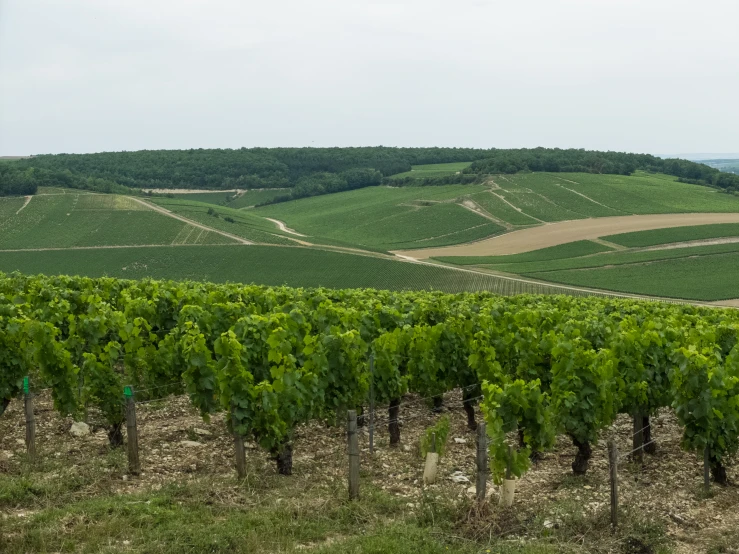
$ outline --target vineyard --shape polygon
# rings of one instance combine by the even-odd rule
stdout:
[[[205,419],[220,410],[232,414],[231,427],[237,435],[251,437],[275,458],[281,473],[291,472],[291,437],[296,425],[312,420],[330,420],[350,409],[365,410],[371,390],[376,406],[387,405],[391,444],[400,442],[398,405],[409,391],[431,399],[460,387],[470,429],[476,428],[474,406],[480,399],[491,438],[496,480],[506,468],[518,477],[528,468],[528,458],[549,448],[557,433],[567,434],[578,448],[572,471],[585,475],[592,446],[619,412],[645,422],[645,443],[652,441],[649,416],[662,407],[672,406],[685,428],[685,448],[708,456],[715,481],[726,483],[726,462],[739,448],[737,395],[739,391],[739,317],[732,311],[606,299],[526,296],[503,298],[487,294],[400,293],[354,290],[319,290],[105,279],[26,277],[12,274],[0,282],[3,369],[0,393],[3,408],[23,391],[24,377],[50,387],[56,409],[63,415],[84,416],[86,410],[97,409],[106,417],[111,445],[122,444],[124,386],[162,396],[185,392]],[[518,433],[519,440],[512,454],[506,448],[510,433]]]
[[[156,402],[171,397],[186,398],[206,422],[220,420],[234,438],[238,475],[244,476],[243,442],[247,440],[272,460],[279,474],[292,475],[296,444],[296,430],[306,425],[344,425],[348,410],[358,413],[357,424],[371,431],[386,429],[390,448],[400,446],[404,420],[420,409],[430,416],[452,402],[462,407],[469,431],[485,423],[486,468],[495,484],[522,478],[560,440],[570,440],[577,452],[569,463],[575,477],[589,474],[594,448],[618,420],[633,419],[633,456],[653,455],[663,438],[651,422],[656,414],[668,408],[682,430],[682,447],[704,465],[716,484],[727,484],[730,461],[739,447],[739,315],[735,311],[616,299],[529,295],[501,297],[486,293],[392,292],[368,290],[341,290],[57,277],[28,277],[15,274],[0,278],[0,414],[13,400],[47,388],[59,416],[100,421],[112,449],[137,439],[124,431],[132,402]],[[140,467],[128,465],[134,476]]]

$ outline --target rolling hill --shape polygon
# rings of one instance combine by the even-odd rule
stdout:
[[[408,174],[396,175],[403,186],[387,184],[256,206],[283,194],[285,189],[176,192],[150,195],[102,194],[59,186],[43,186],[35,196],[0,198],[0,270],[33,272],[200,279],[309,286],[439,289],[447,291],[486,290],[505,292],[544,291],[582,294],[579,288],[710,301],[738,298],[739,294],[726,272],[732,271],[739,251],[739,197],[713,188],[683,182],[675,176],[637,171],[632,175],[550,172],[486,175],[475,183],[419,186],[429,181],[470,169],[470,161],[413,166],[415,186],[407,186]],[[411,257],[425,263],[408,263]]]

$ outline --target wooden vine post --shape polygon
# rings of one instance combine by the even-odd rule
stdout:
[[[633,419],[634,428],[633,443],[633,460],[641,463],[643,462],[644,424],[644,419],[641,412],[637,412]]]
[[[246,476],[246,467],[245,446],[243,438],[236,430],[236,419],[232,409],[232,423],[234,440],[235,460],[235,464],[238,478],[243,480]]]
[[[618,464],[618,452],[614,440],[612,439],[608,442],[610,478],[610,509],[611,523],[613,527],[617,527],[618,523],[618,472],[617,468]]]
[[[710,489],[710,451],[708,445],[704,449],[704,487],[705,493],[709,493]]]
[[[23,380],[24,396],[25,419],[26,425],[26,435],[25,439],[28,458],[30,462],[35,462],[36,458],[35,432],[36,430],[34,409],[33,406],[33,398],[30,392],[29,382],[29,378],[27,375]]]
[[[478,423],[477,432],[477,441],[476,464],[477,468],[476,479],[476,498],[478,502],[484,502],[486,495],[486,488],[488,473],[488,454],[486,428],[486,423],[483,421]]]
[[[355,410],[348,410],[348,417],[347,428],[349,461],[349,473],[348,477],[349,491],[349,497],[351,501],[359,498],[359,480],[360,456],[357,432],[357,416]]]
[[[374,416],[375,410],[374,387],[374,354],[372,351],[369,358],[370,383],[369,400],[370,405],[369,424],[369,451],[370,455],[374,455]]]
[[[138,436],[136,414],[134,394],[134,390],[132,386],[124,386],[124,394],[126,402],[126,417],[127,439],[128,465],[130,475],[139,475],[140,471],[140,464],[138,446]]]

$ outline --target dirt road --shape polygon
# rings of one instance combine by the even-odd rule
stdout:
[[[269,221],[277,225],[277,226],[281,231],[297,236],[303,237],[307,237],[307,235],[302,234],[292,229],[287,227],[284,222],[274,219],[264,217]]]
[[[199,223],[176,214],[159,206],[150,203],[135,197],[130,197],[131,199],[136,201],[153,210],[201,229],[213,232],[234,240],[241,244],[250,245],[254,244],[254,243],[236,235],[231,234]]]
[[[17,210],[16,215],[17,215],[29,204],[33,197],[34,196],[25,196],[25,201],[23,205]]]
[[[606,217],[558,222],[516,231],[477,242],[454,246],[416,250],[396,251],[395,254],[416,259],[424,259],[441,256],[482,256],[516,254],[581,240],[590,240],[614,234],[673,227],[725,223],[739,223],[739,213],[690,213],[686,214],[661,214]]]

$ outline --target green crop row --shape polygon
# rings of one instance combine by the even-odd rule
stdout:
[[[717,224],[694,226],[679,227],[633,232],[607,236],[602,238],[613,243],[629,247],[644,247],[689,241],[731,237],[739,237],[739,223],[728,223],[724,224]]]
[[[739,273],[739,251],[720,254],[704,255],[684,255],[678,258],[646,261],[639,263],[629,263],[607,267],[598,267],[583,269],[531,272],[521,272],[525,275],[547,281],[601,289],[654,296],[714,301],[739,298],[739,288],[736,277]],[[739,250],[739,244],[723,246],[733,246],[735,250]]]

